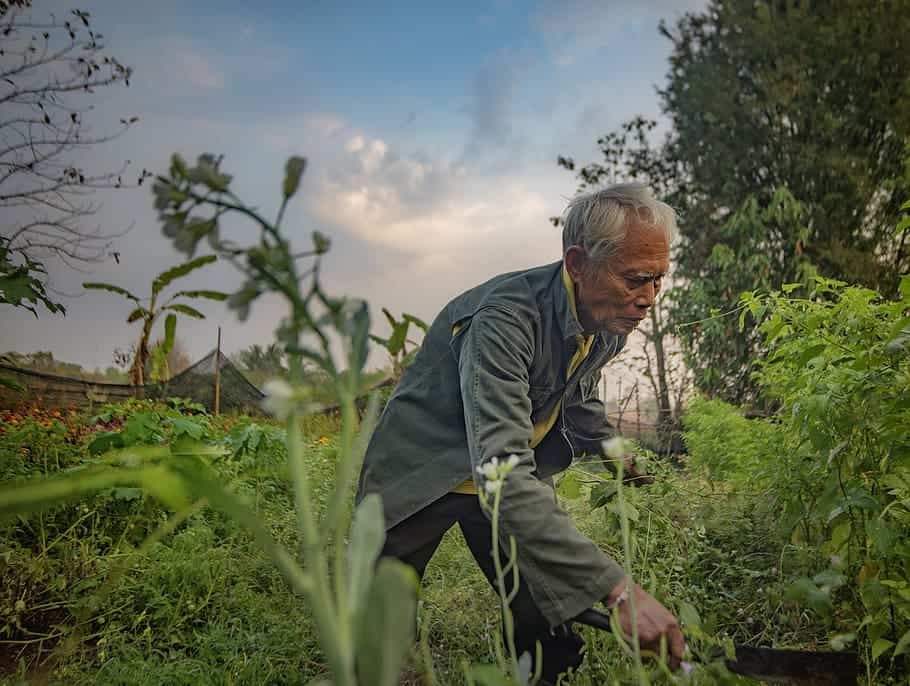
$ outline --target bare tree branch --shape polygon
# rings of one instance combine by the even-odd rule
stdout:
[[[0,158],[0,235],[7,240],[10,249],[35,258],[57,256],[68,266],[108,259],[112,240],[126,233],[83,226],[83,222],[97,212],[100,204],[89,199],[98,190],[138,186],[150,175],[144,169],[127,177],[129,160],[118,170],[90,170],[79,167],[74,154],[80,150],[108,143],[123,135],[139,119],[134,116],[122,117],[116,130],[92,133],[86,121],[93,95],[99,90],[123,84],[127,87],[133,70],[105,52],[101,35],[93,30],[89,13],[75,9],[65,16],[35,19],[30,15],[31,0],[0,0]]]

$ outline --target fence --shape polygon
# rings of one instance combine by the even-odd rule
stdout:
[[[53,375],[0,364],[0,375],[16,383],[25,390],[17,391],[0,386],[0,409],[12,409],[26,402],[53,408],[91,408],[100,404],[122,402],[132,398],[136,399],[178,397],[187,398],[204,406],[210,411],[214,411],[217,382],[221,409],[227,411],[257,412],[264,395],[227,358],[214,350],[190,367],[165,383],[136,386],[95,382]]]

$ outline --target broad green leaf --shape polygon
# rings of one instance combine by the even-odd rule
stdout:
[[[197,269],[216,261],[218,256],[212,255],[205,255],[180,265],[176,266],[161,273],[154,279],[152,289],[152,294],[155,295],[174,280],[184,276]]]
[[[365,364],[368,352],[368,340],[370,319],[366,303],[361,301],[355,305],[355,309],[346,323],[346,333],[350,338],[350,345],[349,368],[359,373]]]
[[[404,312],[403,317],[405,320],[410,322],[419,328],[425,333],[429,332],[427,323],[415,316],[405,313]]]
[[[173,348],[175,340],[175,335],[177,320],[176,314],[170,312],[165,319],[165,335],[161,345],[162,354],[166,357],[170,353]]]
[[[893,657],[897,657],[908,652],[910,649],[910,630],[908,630],[899,640],[894,650]]]
[[[906,200],[901,206],[901,210],[910,210],[910,200]]]
[[[383,307],[381,311],[384,315],[392,328],[395,329],[399,322],[398,322],[387,308]]]
[[[102,467],[70,472],[58,476],[35,478],[0,487],[0,517],[38,511],[103,489],[121,486],[141,486],[144,470],[131,470],[107,467]]]
[[[196,309],[184,304],[177,303],[165,306],[163,309],[171,310],[197,319],[205,319],[205,315]]]
[[[599,483],[592,487],[590,494],[589,501],[591,508],[594,509],[605,506],[617,493],[618,487],[616,480],[611,480],[605,482]]]
[[[873,660],[877,660],[882,654],[890,648],[895,645],[893,641],[883,638],[878,638],[873,644],[871,650]]]
[[[123,447],[123,439],[118,432],[104,432],[96,435],[88,445],[88,450],[90,454],[100,454],[115,448]]]
[[[910,228],[910,216],[903,218],[898,224],[895,230],[894,234],[895,236]]]
[[[216,218],[203,219],[198,217],[192,217],[178,225],[173,223],[164,224],[166,228],[173,227],[174,246],[180,252],[190,257],[195,254],[196,247],[203,238],[217,236],[218,223]]]
[[[355,651],[358,675],[363,686],[398,686],[401,666],[414,638],[416,614],[416,579],[412,569],[399,561],[390,559],[381,559],[369,591],[368,602],[357,628],[358,632]]]
[[[196,298],[204,298],[217,301],[225,301],[229,296],[229,294],[218,291],[208,290],[190,290],[188,291],[180,291],[172,296],[172,300],[179,297]]]
[[[301,178],[305,170],[306,164],[306,159],[298,156],[293,156],[287,160],[285,168],[285,176],[283,184],[283,194],[285,199],[292,197],[298,190]]]
[[[401,322],[395,326],[387,344],[387,349],[390,355],[397,356],[402,349],[405,343],[407,334],[408,324],[407,322]]]
[[[796,366],[801,368],[808,362],[819,355],[826,350],[828,346],[825,344],[817,344],[815,345],[809,346],[801,352],[796,362]]]
[[[579,498],[581,493],[581,485],[576,474],[572,471],[568,471],[560,480],[557,487],[557,494],[561,497],[568,500],[573,500]]]
[[[885,352],[892,354],[898,354],[906,350],[910,345],[910,323],[907,323],[895,333],[885,346]]]
[[[83,282],[83,288],[91,290],[102,290],[114,293],[119,294],[139,304],[141,300],[127,290],[112,284],[97,282]]]
[[[630,503],[624,500],[622,507],[620,507],[619,500],[608,504],[606,508],[609,511],[614,513],[618,516],[620,516],[624,513],[630,522],[638,522],[640,517],[639,511]]]
[[[376,562],[382,547],[385,536],[384,529],[384,519],[380,495],[372,494],[366,497],[355,510],[346,557],[348,572],[349,596],[349,607],[352,614],[356,616],[366,604],[371,580],[374,572]]]
[[[150,315],[149,311],[143,307],[138,307],[131,312],[127,319],[127,323],[132,323],[140,319],[142,319]]]
[[[687,602],[683,602],[680,604],[678,616],[683,627],[700,627],[702,622],[700,615],[694,606]]]
[[[185,417],[169,417],[167,423],[172,429],[173,435],[176,439],[182,436],[187,436],[195,440],[200,440],[205,430],[203,426],[189,418]]]
[[[164,465],[160,465],[142,470],[141,486],[158,500],[171,509],[177,511],[187,506],[191,501],[189,491],[186,483],[180,476]]]

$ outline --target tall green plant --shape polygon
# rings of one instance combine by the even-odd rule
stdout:
[[[82,287],[91,290],[102,290],[120,295],[136,304],[126,320],[129,325],[140,320],[142,325],[134,359],[129,372],[131,385],[144,385],[147,365],[151,362],[150,379],[156,381],[168,379],[167,357],[174,345],[178,313],[197,319],[205,319],[203,313],[187,304],[185,300],[205,299],[222,301],[229,297],[224,293],[212,290],[195,290],[179,291],[159,304],[163,290],[175,280],[181,278],[202,267],[216,261],[217,255],[207,255],[171,268],[157,275],[152,282],[151,293],[147,305],[143,305],[139,298],[126,289],[109,283],[85,282]],[[150,352],[149,346],[153,327],[160,316],[166,313],[163,342]]]
[[[175,155],[168,175],[159,177],[155,186],[156,206],[164,223],[164,232],[181,251],[191,255],[203,237],[215,253],[235,265],[246,280],[227,302],[244,319],[253,301],[265,293],[276,293],[288,301],[290,312],[275,334],[289,357],[289,378],[271,381],[267,406],[285,423],[289,469],[293,481],[300,549],[294,553],[274,540],[267,526],[242,499],[220,484],[207,462],[212,451],[187,438],[164,446],[124,448],[104,457],[93,467],[56,477],[20,483],[0,489],[0,516],[30,511],[112,486],[139,486],[179,511],[195,499],[206,498],[209,504],[248,528],[293,589],[308,599],[333,685],[391,686],[398,683],[399,669],[412,641],[416,606],[413,572],[397,561],[377,560],[384,540],[383,510],[378,496],[368,496],[351,517],[350,500],[354,477],[378,412],[377,397],[371,399],[361,426],[354,400],[374,379],[363,370],[367,355],[369,316],[365,302],[327,296],[319,281],[320,256],[328,250],[328,239],[314,231],[312,251],[295,252],[280,228],[288,202],[297,192],[306,162],[292,157],[287,164],[280,208],[274,221],[267,220],[256,210],[242,203],[229,188],[231,177],[220,171],[220,159],[203,154],[192,168]],[[316,517],[300,421],[314,393],[304,382],[303,359],[324,370],[337,396],[342,421],[336,477],[323,518]],[[220,238],[219,221],[226,214],[239,214],[253,222],[259,239],[248,247]],[[298,266],[301,259],[312,260],[308,268]],[[342,357],[336,352],[335,340],[341,343]]]
[[[782,523],[795,540],[822,548],[830,567],[812,579],[803,579],[793,588],[792,597],[804,600],[844,636],[863,638],[870,665],[879,660],[897,667],[910,652],[910,403],[910,276],[902,277],[897,300],[886,300],[874,291],[816,277],[812,290],[801,296],[796,283],[763,298],[747,293],[742,299],[747,311],[765,318],[759,329],[771,352],[755,373],[765,392],[782,406],[778,420],[793,452],[789,470],[779,476],[774,492],[785,502]],[[846,604],[837,606],[837,596]]]
[[[393,330],[387,339],[371,334],[370,339],[384,347],[388,354],[392,363],[394,379],[399,379],[404,369],[413,359],[419,350],[419,344],[408,338],[409,329],[412,324],[426,333],[429,326],[422,320],[407,313],[402,314],[401,320],[397,320],[387,308],[381,309]],[[406,349],[408,344],[414,347],[410,350]]]

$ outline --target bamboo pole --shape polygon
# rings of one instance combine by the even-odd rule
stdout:
[[[221,328],[219,325],[217,336],[216,356],[215,365],[215,384],[214,407],[214,413],[216,417],[220,414],[220,391],[221,369]]]

